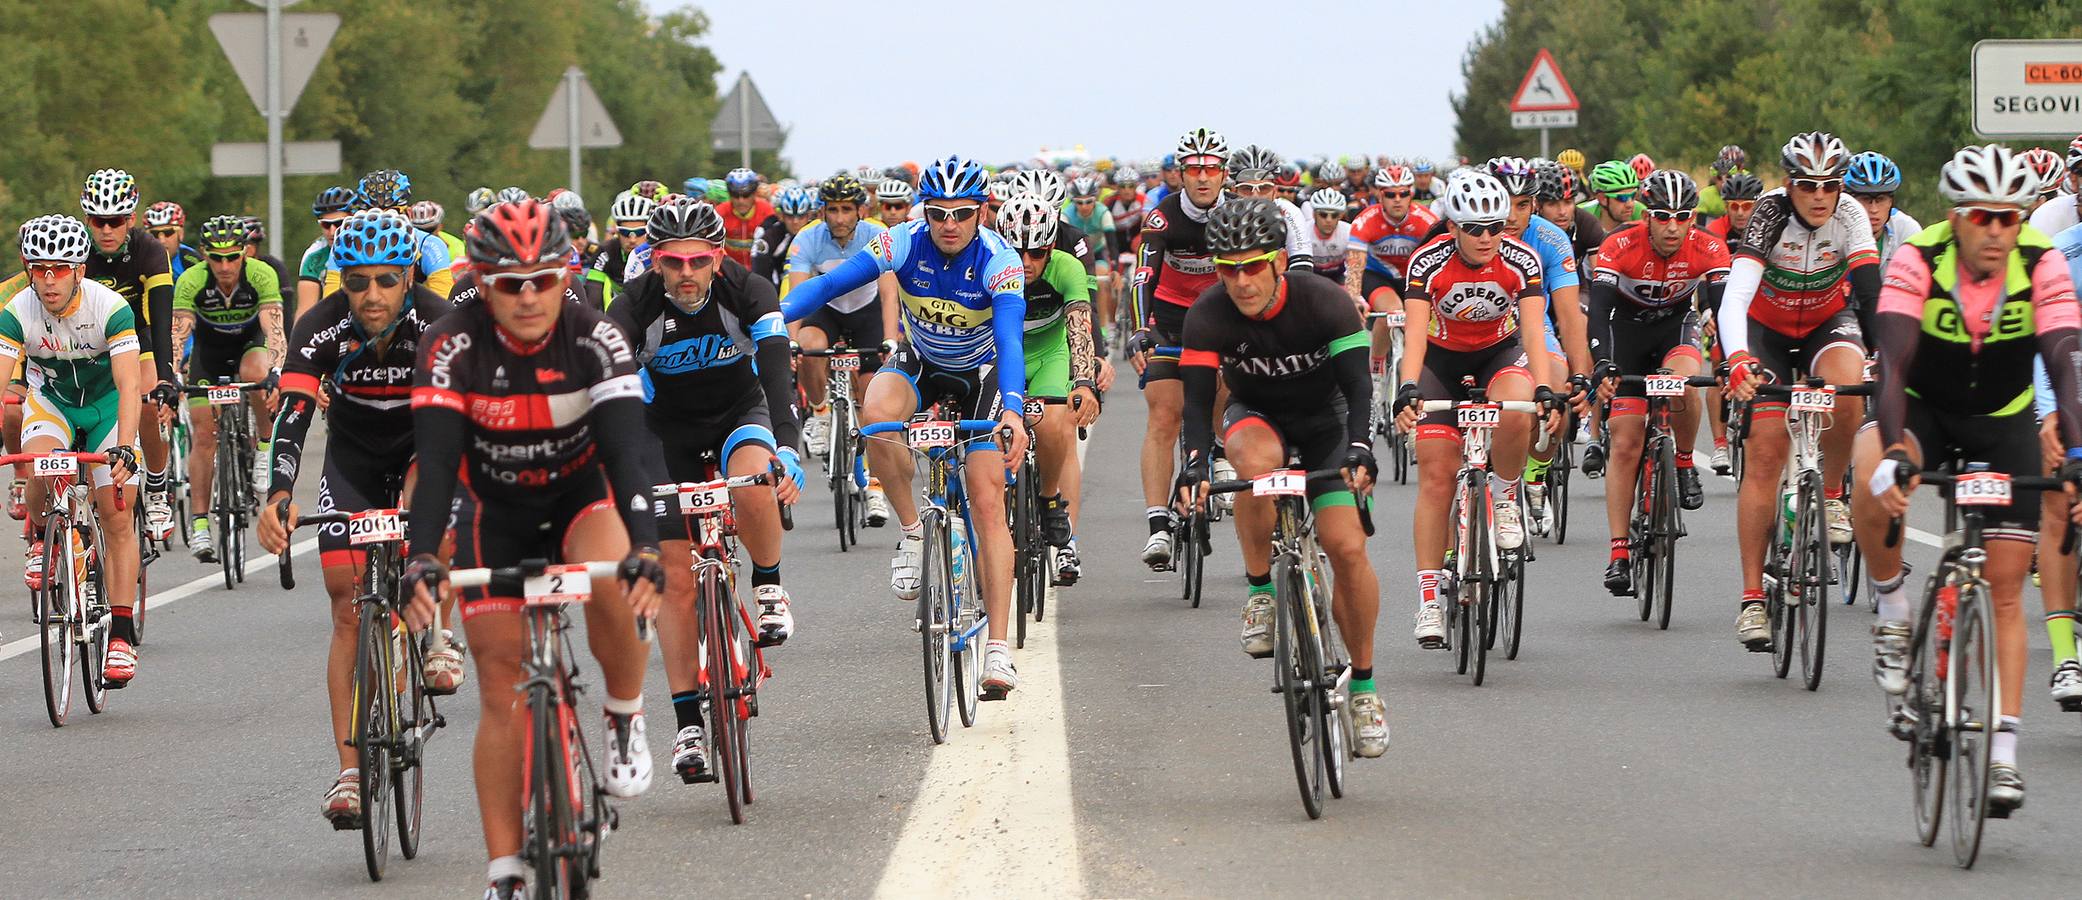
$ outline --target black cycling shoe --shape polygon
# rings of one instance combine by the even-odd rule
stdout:
[[[1605,468],[1606,454],[1604,445],[1599,441],[1590,441],[1585,444],[1581,462],[1581,470],[1587,477],[1596,478],[1602,477]]]
[[[1700,476],[1695,468],[1688,467],[1676,469],[1681,507],[1686,510],[1700,510],[1704,504],[1703,489]]]
[[[1067,504],[1063,497],[1059,494],[1042,498],[1041,522],[1044,539],[1048,545],[1059,549],[1068,545],[1072,535],[1072,531]]]
[[[1631,561],[1629,557],[1614,557],[1609,563],[1604,576],[1604,586],[1615,596],[1633,596],[1634,590],[1631,575]]]

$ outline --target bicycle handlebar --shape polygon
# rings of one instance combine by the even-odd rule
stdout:
[[[105,454],[67,451],[54,451],[43,453],[20,453],[0,455],[0,466],[29,463],[40,457],[70,457],[80,463],[108,466],[109,462]],[[125,509],[122,490],[115,490],[114,495],[115,509],[120,512]]]
[[[1924,473],[1911,463],[1899,462],[1896,471],[1897,485],[1906,488],[1912,480],[1920,479],[1923,483],[1941,486],[1954,484],[1960,476],[1954,473],[1940,471]],[[2012,476],[2009,481],[2013,490],[2039,491],[2062,490],[2068,485],[2062,478],[2047,476]],[[2075,525],[2071,518],[2065,528],[2059,554],[2066,556],[2073,553],[2079,536]],[[1904,518],[1897,516],[1890,519],[1885,538],[1887,548],[1897,547],[1904,528]]]
[[[297,527],[345,524],[360,512],[334,511],[316,513],[298,520]],[[295,589],[295,580],[292,567],[292,555],[285,545],[284,552],[278,555],[278,571],[280,583],[284,589]],[[287,522],[291,499],[286,497],[276,505],[278,521]],[[409,522],[409,510],[399,509],[394,511],[397,515],[401,525]]]
[[[890,354],[880,348],[865,348],[833,347],[820,350],[809,350],[798,346],[791,348],[793,353],[798,357],[821,358],[836,356],[853,355],[865,358],[879,358]]]
[[[549,564],[544,560],[528,560],[518,565],[505,567],[458,569],[449,571],[449,583],[456,588],[493,586],[519,590],[523,579],[544,573]],[[583,563],[589,578],[609,578],[617,576],[619,563],[608,561],[592,561]]]
[[[1455,400],[1425,400],[1420,403],[1420,410],[1427,413],[1453,410],[1461,406],[1492,405],[1500,407],[1502,411],[1535,414],[1542,412],[1542,404],[1537,401],[1488,401],[1478,404],[1471,401]]]

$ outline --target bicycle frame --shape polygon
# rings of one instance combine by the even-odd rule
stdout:
[[[952,424],[958,433],[971,433],[970,437],[944,447],[915,448],[905,444],[906,449],[923,459],[926,480],[921,520],[929,514],[947,522],[949,515],[958,514],[965,530],[964,538],[980,562],[978,538],[967,500],[965,478],[967,445],[994,438],[1000,423],[992,420],[949,420],[934,416],[929,421]],[[985,631],[988,623],[982,601],[981,572],[971,572],[966,580],[968,585],[974,585],[973,596],[964,596],[962,605],[978,611],[976,622],[951,634],[953,652],[962,653]],[[864,438],[904,430],[906,422],[873,423],[859,430]]]

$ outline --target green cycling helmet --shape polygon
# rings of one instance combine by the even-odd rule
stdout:
[[[1592,190],[1602,194],[1611,194],[1632,192],[1639,188],[1640,182],[1639,176],[1627,162],[1620,160],[1610,160],[1597,164],[1590,172],[1587,179]]]
[[[705,198],[712,203],[720,203],[728,201],[730,197],[727,183],[721,179],[711,179],[706,187]]]

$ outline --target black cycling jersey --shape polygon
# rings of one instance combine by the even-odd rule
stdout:
[[[1279,281],[1279,297],[1263,317],[1251,318],[1239,311],[1222,283],[1210,288],[1186,315],[1179,367],[1185,391],[1184,424],[1188,452],[1206,452],[1213,443],[1212,423],[1217,367],[1234,401],[1260,411],[1321,410],[1339,395],[1345,404],[1345,433],[1353,443],[1369,442],[1372,388],[1368,360],[1370,341],[1350,298],[1341,284],[1308,272],[1289,272]]]
[[[124,298],[144,327],[139,329],[140,353],[154,356],[160,380],[173,382],[171,339],[173,288],[170,264],[165,249],[145,227],[134,227],[115,256],[104,255],[96,245],[89,253],[85,269],[86,277],[112,289]]]
[[[421,285],[412,287],[406,308],[387,335],[367,336],[355,320],[344,292],[337,291],[321,299],[295,324],[280,379],[283,400],[275,431],[276,468],[274,490],[287,490],[296,478],[298,455],[321,389],[330,393],[330,442],[351,443],[385,457],[412,447],[411,393],[414,367],[423,334],[450,306],[448,301]]]
[[[634,353],[649,387],[650,416],[664,420],[703,418],[731,408],[756,389],[762,389],[780,446],[797,447],[799,430],[793,414],[794,398],[789,339],[773,286],[736,261],[723,259],[702,305],[690,313],[670,300],[662,272],[654,269],[633,280],[607,314],[635,338]]]
[[[1596,253],[1608,235],[1595,212],[1577,207],[1573,209],[1572,224],[1563,228],[1572,241],[1572,252],[1580,267],[1589,268],[1588,258]]]
[[[778,288],[784,275],[795,232],[790,231],[777,214],[765,221],[755,235],[752,249],[753,273]]]
[[[1095,272],[1095,254],[1105,249],[1089,239],[1086,233],[1065,221],[1060,221],[1058,227],[1055,248],[1076,257],[1089,276]]]
[[[422,510],[448,509],[461,481],[481,509],[499,502],[536,503],[574,491],[597,491],[603,468],[632,545],[656,546],[649,482],[642,464],[643,433],[642,388],[628,334],[604,314],[572,301],[568,292],[550,332],[538,342],[523,345],[497,326],[487,303],[460,303],[423,334],[413,384],[414,440],[421,465],[412,507]],[[437,553],[447,522],[437,514],[413,517],[409,543],[413,555]],[[486,560],[487,565],[511,564],[515,560]]]
[[[604,248],[593,256],[589,264],[592,269],[605,275],[615,286],[618,291],[624,287],[623,273],[626,267],[628,255],[623,248],[619,240],[611,237],[604,243]]]
[[[1142,233],[1142,246],[1135,275],[1134,294],[1138,324],[1147,325],[1160,302],[1188,308],[1215,282],[1214,265],[1205,238],[1205,222],[1212,210],[1193,207],[1189,215],[1183,191],[1173,191],[1147,214]]]

